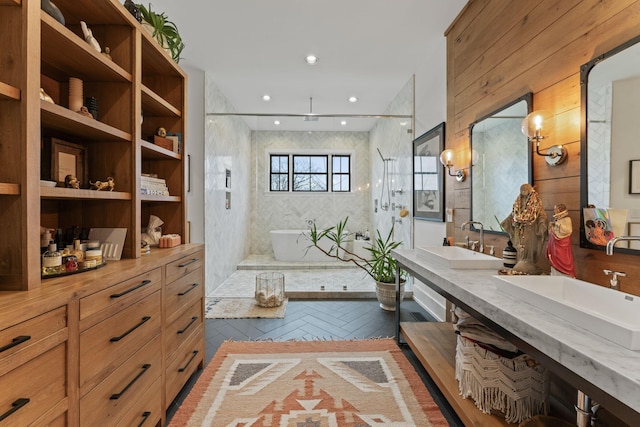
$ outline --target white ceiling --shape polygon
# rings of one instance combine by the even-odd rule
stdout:
[[[444,32],[465,4],[465,0],[182,0],[151,0],[152,9],[166,14],[177,26],[186,45],[179,65],[207,72],[238,113],[343,114],[383,114],[393,99],[414,74],[421,73],[422,78],[428,78],[430,53],[436,49],[441,52],[445,41]],[[273,118],[249,118],[247,123],[254,128],[272,125]],[[348,119],[349,124],[338,130],[363,130],[355,127],[370,126],[359,122],[364,120]],[[281,130],[295,130],[285,122],[303,123],[303,118],[282,120]],[[309,53],[319,57],[319,63],[311,67],[303,60]],[[360,98],[356,104],[348,103],[347,98],[352,95]],[[267,103],[261,99],[263,94],[271,94],[272,100]],[[336,122],[340,120],[320,118],[325,123]],[[313,110],[309,107],[313,98]]]

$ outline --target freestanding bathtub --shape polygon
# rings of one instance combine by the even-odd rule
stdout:
[[[317,262],[338,261],[335,258],[329,257],[313,246],[311,240],[307,237],[309,234],[309,230],[271,230],[270,235],[275,259],[279,261],[296,262]],[[331,247],[333,242],[326,238],[324,238],[319,241],[321,247],[328,251]]]

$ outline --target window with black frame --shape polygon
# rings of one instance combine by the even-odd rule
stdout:
[[[334,155],[332,158],[332,192],[349,192],[350,190],[350,155]]]
[[[293,155],[293,170],[292,191],[317,192],[324,192],[328,191],[328,155]]]
[[[270,191],[278,191],[289,192],[289,155],[270,155]]]

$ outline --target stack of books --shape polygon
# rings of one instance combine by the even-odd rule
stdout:
[[[148,174],[142,174],[141,179],[141,194],[146,195],[159,195],[168,196],[170,195],[165,179],[152,175]]]

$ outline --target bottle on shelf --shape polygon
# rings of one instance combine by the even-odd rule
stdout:
[[[61,253],[57,251],[57,246],[54,242],[50,242],[48,249],[42,256],[42,274],[45,275],[55,274],[63,272],[65,268],[62,264],[62,258]]]

